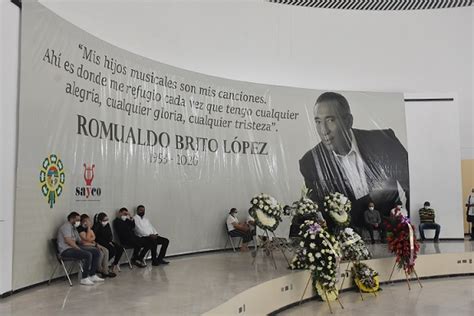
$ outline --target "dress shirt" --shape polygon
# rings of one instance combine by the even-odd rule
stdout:
[[[148,219],[144,216],[143,218],[138,215],[134,215],[135,229],[136,236],[143,237],[151,235],[158,234],[157,231],[152,225]]]
[[[333,152],[339,165],[344,172],[346,178],[352,188],[355,198],[358,199],[370,193],[368,186],[364,167],[365,165],[361,157],[354,134],[351,129],[351,145],[352,143],[351,149],[348,154],[344,155],[340,155]]]

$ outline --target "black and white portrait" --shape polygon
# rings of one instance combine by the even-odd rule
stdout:
[[[319,96],[314,104],[313,111],[315,128],[320,141],[312,148],[306,152],[299,162],[300,171],[304,179],[306,187],[311,190],[309,196],[322,207],[323,198],[331,193],[339,192],[347,196],[352,201],[352,226],[361,226],[363,214],[369,202],[373,201],[383,217],[387,216],[390,210],[398,200],[403,201],[408,210],[409,189],[408,152],[391,128],[377,129],[354,128],[354,117],[349,102],[344,95],[334,92],[325,92]]]

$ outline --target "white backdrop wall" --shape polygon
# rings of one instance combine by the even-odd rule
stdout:
[[[14,197],[15,187],[17,107],[18,83],[19,26],[19,19],[20,13],[19,8],[14,5],[8,0],[0,0],[0,136],[0,146],[1,150],[0,159],[0,272],[0,295],[12,289],[12,269],[13,235]]]

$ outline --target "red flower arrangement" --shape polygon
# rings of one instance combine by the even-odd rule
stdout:
[[[395,254],[396,258],[396,262],[399,269],[403,269],[409,275],[413,273],[418,251],[419,251],[419,245],[416,239],[415,233],[415,227],[410,222],[408,218],[402,215],[400,216],[392,217],[386,221],[388,247],[391,252]]]

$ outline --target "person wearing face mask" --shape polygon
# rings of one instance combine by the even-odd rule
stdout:
[[[107,249],[109,253],[109,259],[114,258],[112,266],[112,272],[115,274],[120,271],[119,264],[121,257],[123,253],[123,248],[121,247],[113,241],[113,236],[109,221],[107,214],[102,212],[96,215],[94,223],[93,230],[96,236],[96,242]]]
[[[230,236],[235,237],[242,237],[242,244],[240,250],[243,252],[249,250],[248,246],[248,242],[252,241],[252,233],[248,224],[244,223],[240,223],[236,216],[237,212],[237,208],[231,208],[228,216],[226,222],[227,228]]]
[[[152,266],[165,265],[170,263],[164,260],[169,243],[169,239],[160,236],[149,220],[145,216],[145,208],[142,204],[137,207],[137,213],[134,217],[135,225],[135,232],[151,250],[152,262]],[[161,244],[161,248],[159,253],[157,257],[157,246]]]
[[[100,264],[98,269],[102,276],[103,277],[110,277],[112,278],[116,276],[115,272],[109,271],[108,261],[109,263],[109,253],[108,249],[104,247],[97,243],[95,234],[92,228],[92,223],[89,216],[86,214],[82,214],[80,218],[81,224],[77,229],[83,245],[85,247],[96,248],[100,251],[101,255],[99,260]]]
[[[392,217],[405,216],[406,218],[407,214],[406,210],[402,207],[403,203],[401,201],[397,201],[395,206],[390,212],[390,216]]]
[[[147,267],[145,262],[144,258],[146,254],[150,249],[149,244],[145,242],[141,238],[137,236],[134,230],[136,225],[134,220],[129,214],[128,210],[124,207],[118,211],[118,217],[114,221],[114,230],[117,235],[120,242],[124,247],[129,248],[133,248],[133,253],[131,263],[141,268]]]
[[[440,229],[440,225],[436,223],[435,222],[435,211],[430,207],[430,203],[431,202],[427,201],[424,203],[424,207],[419,210],[420,223],[419,228],[420,236],[422,243],[425,239],[424,230],[427,229],[434,229],[435,233],[434,242],[438,243],[439,241]]]
[[[374,237],[374,230],[378,230],[381,240],[383,244],[385,236],[379,211],[375,209],[373,201],[368,204],[368,208],[364,213],[364,217],[365,227],[369,232],[372,244],[376,243],[375,242]]]
[[[95,275],[99,265],[100,251],[96,248],[90,247],[86,247],[83,245],[77,229],[80,225],[80,215],[76,212],[71,212],[67,218],[67,222],[62,225],[58,230],[57,239],[58,249],[62,257],[67,258],[71,258],[80,260],[83,262],[82,269],[83,267],[82,277],[80,281],[80,285],[94,285],[95,282],[102,282],[105,280]]]

